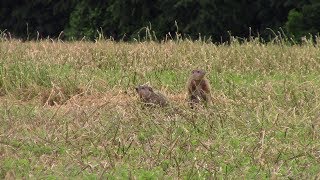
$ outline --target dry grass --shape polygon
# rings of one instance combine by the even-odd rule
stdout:
[[[0,42],[0,133],[0,178],[23,177],[34,179],[46,178],[84,178],[88,179],[123,178],[145,179],[190,178],[194,179],[211,178],[295,178],[311,179],[320,177],[320,79],[320,48],[308,42],[301,46],[289,46],[282,43],[261,44],[255,40],[241,44],[234,42],[229,45],[218,45],[184,40],[179,40],[162,43],[147,42],[141,43],[118,43],[110,41],[86,42],[71,42],[67,43],[46,41],[34,42],[4,41]],[[208,78],[212,85],[213,105],[207,108],[189,109],[185,101],[185,83],[190,72],[193,68],[201,68],[208,71]],[[144,83],[148,83],[165,94],[171,102],[170,106],[165,108],[149,108],[142,106],[135,93],[134,86]]]

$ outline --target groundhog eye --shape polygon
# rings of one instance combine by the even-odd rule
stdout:
[[[199,69],[197,72],[198,73],[200,73]]]

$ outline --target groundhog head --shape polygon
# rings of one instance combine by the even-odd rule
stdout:
[[[202,80],[204,77],[206,73],[204,70],[196,69],[197,70],[193,70],[192,73],[192,79],[195,80]]]
[[[145,99],[149,97],[151,97],[149,96],[153,93],[153,89],[150,87],[146,85],[140,85],[135,88],[140,97],[140,98]]]

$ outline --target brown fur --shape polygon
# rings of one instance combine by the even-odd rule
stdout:
[[[197,70],[193,70],[189,78],[187,83],[188,97],[191,108],[193,108],[195,104],[197,104],[203,101],[206,103],[211,103],[211,97],[210,86],[209,82],[206,78],[205,76],[206,72],[204,70],[200,70],[196,69]]]
[[[147,105],[158,105],[162,107],[167,105],[168,103],[168,102],[165,96],[160,93],[155,93],[152,88],[146,85],[139,85],[139,86],[135,88],[142,102],[143,102]]]

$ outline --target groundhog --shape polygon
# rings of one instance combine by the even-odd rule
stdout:
[[[211,104],[211,99],[210,86],[209,82],[205,77],[206,72],[203,70],[195,69],[197,70],[193,70],[187,82],[188,97],[191,108],[194,108],[194,105],[199,103],[202,101],[203,101],[207,104]]]
[[[152,88],[146,85],[140,85],[135,88],[139,96],[142,101],[143,102],[147,105],[151,105],[152,106],[157,105],[161,107],[165,106],[169,103],[168,102],[165,96],[158,92],[154,92]]]

